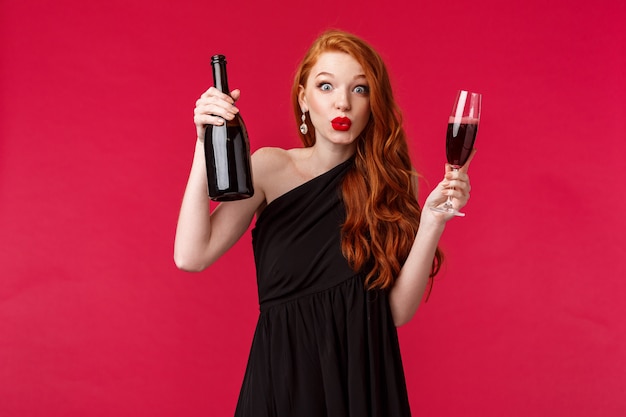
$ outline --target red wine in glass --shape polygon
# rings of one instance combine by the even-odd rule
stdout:
[[[476,136],[478,129],[478,119],[463,118],[460,123],[455,123],[454,119],[451,117],[448,125],[446,139],[446,155],[448,163],[457,169],[463,166],[467,161],[473,149]]]
[[[478,129],[480,119],[481,103],[482,96],[478,93],[471,92],[464,90],[459,90],[448,122],[446,138],[446,157],[448,162],[454,170],[460,169],[467,161],[473,149]],[[431,209],[434,211],[448,213],[458,216],[466,215],[455,209],[452,199],[449,195],[447,201],[441,206]]]

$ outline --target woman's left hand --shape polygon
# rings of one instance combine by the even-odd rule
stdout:
[[[449,196],[455,209],[459,210],[465,206],[469,200],[471,187],[468,172],[469,166],[477,150],[473,149],[466,163],[459,170],[455,170],[447,163],[445,167],[445,174],[444,178],[426,199],[422,212],[422,219],[425,216],[432,216],[434,220],[444,223],[455,216],[451,214],[436,212],[430,209],[436,207],[443,205]]]

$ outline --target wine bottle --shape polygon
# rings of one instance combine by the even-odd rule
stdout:
[[[251,197],[254,193],[250,163],[250,154],[248,134],[241,115],[236,114],[234,120],[225,120],[221,126],[207,125],[205,131],[204,149],[207,173],[209,198],[215,201],[230,201],[243,199]],[[227,78],[225,55],[214,55],[211,60],[213,74],[214,86],[225,94],[230,94]]]

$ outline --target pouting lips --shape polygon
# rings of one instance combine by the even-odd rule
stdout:
[[[351,125],[351,121],[349,118],[345,117],[338,117],[334,119],[331,122],[333,129],[340,131],[345,131],[349,130]]]

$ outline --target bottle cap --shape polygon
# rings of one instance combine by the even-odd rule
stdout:
[[[225,56],[220,54],[215,54],[217,55],[213,55],[211,61],[212,64],[215,63],[222,61],[226,62],[226,60]]]

